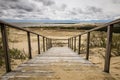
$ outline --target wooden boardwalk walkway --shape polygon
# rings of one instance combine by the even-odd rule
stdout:
[[[96,66],[89,61],[85,60],[85,59],[80,57],[77,53],[73,52],[70,48],[66,47],[52,47],[47,51],[39,55],[25,63],[21,64],[17,69],[8,73],[3,76],[2,75],[2,80],[113,80],[110,74],[105,73],[103,72]]]

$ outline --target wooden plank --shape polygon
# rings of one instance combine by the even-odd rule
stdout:
[[[54,41],[55,40],[69,40],[67,39],[53,39],[55,38],[51,39]]]
[[[110,62],[111,52],[112,38],[112,33],[113,25],[111,25],[107,27],[107,40],[106,51],[105,58],[104,71],[105,72],[109,73],[110,66]]]
[[[2,39],[4,52],[5,60],[6,72],[10,72],[11,70],[10,59],[9,50],[8,43],[8,39],[6,30],[6,26],[4,24],[0,24],[1,26]]]

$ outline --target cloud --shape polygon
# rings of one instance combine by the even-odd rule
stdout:
[[[89,12],[97,13],[101,13],[102,11],[102,9],[94,6],[88,6],[87,8]]]
[[[54,1],[50,0],[34,0],[42,3],[44,4],[42,5],[49,6],[54,5],[56,3]]]
[[[16,9],[14,10],[20,10],[20,9],[28,11],[30,11],[34,10],[35,5],[31,3],[27,3],[26,1],[20,0],[1,0],[0,3],[1,1],[0,6],[3,10],[4,9],[9,10],[10,9],[14,9],[12,10]]]
[[[61,20],[70,19],[87,19],[85,20],[92,19],[112,19],[118,16],[120,16],[120,11],[113,9],[119,6],[117,5],[116,7],[115,3],[119,3],[119,0],[106,0],[104,1],[112,1],[107,4],[109,5],[106,4],[108,7],[103,6],[95,5],[91,3],[91,5],[87,4],[83,4],[86,5],[83,7],[81,6],[82,2],[80,1],[82,0],[70,0],[70,2],[69,2],[66,0],[58,2],[55,0],[0,0],[0,19],[63,19]],[[79,1],[76,3],[81,3],[81,4],[78,5],[73,3],[76,1]],[[102,4],[99,1],[95,0],[93,1],[97,1],[96,4],[98,3]],[[88,1],[88,4],[90,0],[84,0],[87,1]],[[114,1],[114,3],[112,2],[113,1]],[[112,6],[113,8],[110,7]],[[69,5],[70,4],[72,5]]]
[[[115,4],[120,4],[120,0],[113,0],[111,1]]]

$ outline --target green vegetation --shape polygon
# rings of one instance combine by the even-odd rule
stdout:
[[[27,56],[24,51],[21,51],[15,48],[11,48],[13,49],[9,49],[10,57],[11,61],[14,61],[11,59],[16,59],[21,60],[21,61],[26,59],[27,57]],[[4,61],[4,50],[3,52],[2,41],[0,37],[0,67],[2,67],[3,66],[5,62]]]
[[[28,26],[30,27],[24,27],[27,28],[37,28],[50,29],[70,29],[74,30],[72,29],[79,30],[87,30],[97,27],[96,25],[85,25],[81,26],[80,24],[80,26],[78,25],[76,26],[39,26],[41,27],[35,26],[30,26],[32,27]]]
[[[120,34],[113,34],[112,47],[112,51],[116,56],[120,56]]]
[[[104,47],[105,49],[106,45],[106,33],[104,32],[93,32],[92,34],[91,32],[90,41],[90,47]]]
[[[107,48],[106,47],[106,33],[104,32],[96,32],[91,34],[90,43],[90,47],[94,48],[95,47]],[[112,55],[119,56],[120,56],[120,34],[118,33],[113,33],[112,44]]]

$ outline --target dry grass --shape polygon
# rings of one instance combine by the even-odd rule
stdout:
[[[20,50],[24,50],[27,55],[28,53],[28,48],[26,32],[21,31],[14,29],[10,29],[9,32],[10,32],[9,35],[9,41],[10,39],[9,46],[11,48],[16,48]],[[46,30],[38,28],[27,28],[27,29],[38,33],[45,36],[55,38],[60,38],[64,39],[78,34],[81,32],[82,32],[84,31],[75,30],[71,31],[67,30],[51,30],[53,29],[47,30],[46,28]],[[100,69],[101,67],[101,70],[103,70],[104,62],[104,58],[100,55],[105,52],[105,50],[100,48],[95,48],[90,51],[93,51],[97,53],[90,54],[90,61],[91,61],[96,64]],[[111,62],[111,75],[114,79],[115,77],[115,80],[120,80],[120,57],[118,56],[116,57],[112,57]],[[32,43],[32,55],[35,56],[37,55],[37,36],[35,35],[31,35]],[[86,36],[85,34],[82,38],[83,42],[84,41]],[[73,72],[68,72],[72,75],[75,73]],[[72,76],[68,79],[73,80]],[[87,74],[86,72],[85,74],[77,75],[79,76]],[[41,44],[41,52],[42,50],[42,43]],[[83,54],[80,55],[85,57],[85,55]],[[22,63],[18,61],[18,63],[16,64],[18,64]],[[60,74],[62,75],[62,73],[60,70]],[[100,76],[102,75],[97,75],[102,77],[104,75]],[[42,42],[42,38],[41,37],[41,42]],[[64,80],[67,80],[65,77]],[[111,79],[106,79],[109,80],[113,80]],[[92,78],[88,78],[90,79],[92,80]],[[58,67],[54,68],[57,69],[57,68]],[[1,70],[0,73],[2,72]],[[95,75],[97,74],[92,74]],[[103,78],[99,79],[100,80]],[[90,77],[89,75],[88,77]],[[105,78],[104,80],[106,80]]]

